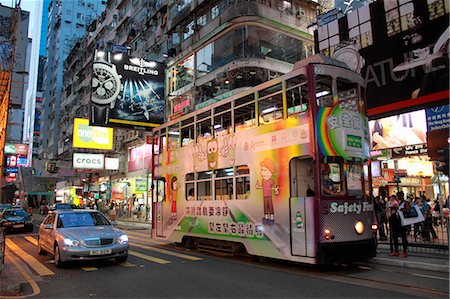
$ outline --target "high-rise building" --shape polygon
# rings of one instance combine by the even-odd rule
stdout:
[[[103,11],[105,1],[89,0],[82,0],[64,1],[52,0],[48,9],[48,29],[46,41],[46,63],[44,69],[43,83],[44,87],[43,114],[41,125],[42,130],[40,147],[42,148],[43,158],[54,159],[57,155],[57,140],[59,132],[58,123],[60,114],[61,96],[63,84],[63,73],[64,61],[79,38],[85,34],[87,26]]]

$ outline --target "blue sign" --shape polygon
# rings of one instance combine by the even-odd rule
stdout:
[[[18,168],[16,167],[7,167],[5,172],[8,173],[18,173]]]
[[[434,131],[438,130],[449,129],[450,128],[450,124],[449,105],[442,105],[444,106],[439,106],[431,108],[426,109],[427,130],[430,131]]]

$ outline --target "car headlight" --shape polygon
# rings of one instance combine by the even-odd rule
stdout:
[[[126,235],[121,235],[117,240],[118,243],[124,245],[128,243],[128,236]]]
[[[77,240],[70,239],[66,238],[65,240],[64,238],[64,243],[66,246],[73,247],[79,246],[80,242]]]

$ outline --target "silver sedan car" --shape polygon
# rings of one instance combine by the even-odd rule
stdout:
[[[56,210],[55,212],[48,215],[41,224],[39,228],[38,243],[38,253],[42,255],[48,253],[53,254],[56,267],[60,267],[66,262],[70,261],[115,258],[116,261],[121,263],[127,260],[129,247],[128,240],[128,236],[121,230],[113,226],[103,214],[95,210]]]

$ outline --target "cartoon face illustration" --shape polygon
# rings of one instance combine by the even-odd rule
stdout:
[[[208,168],[211,170],[213,170],[217,168],[218,164],[218,144],[216,139],[212,139],[207,142],[207,156]]]
[[[261,175],[264,180],[269,180],[272,176],[272,172],[266,167],[262,166],[261,169]]]

